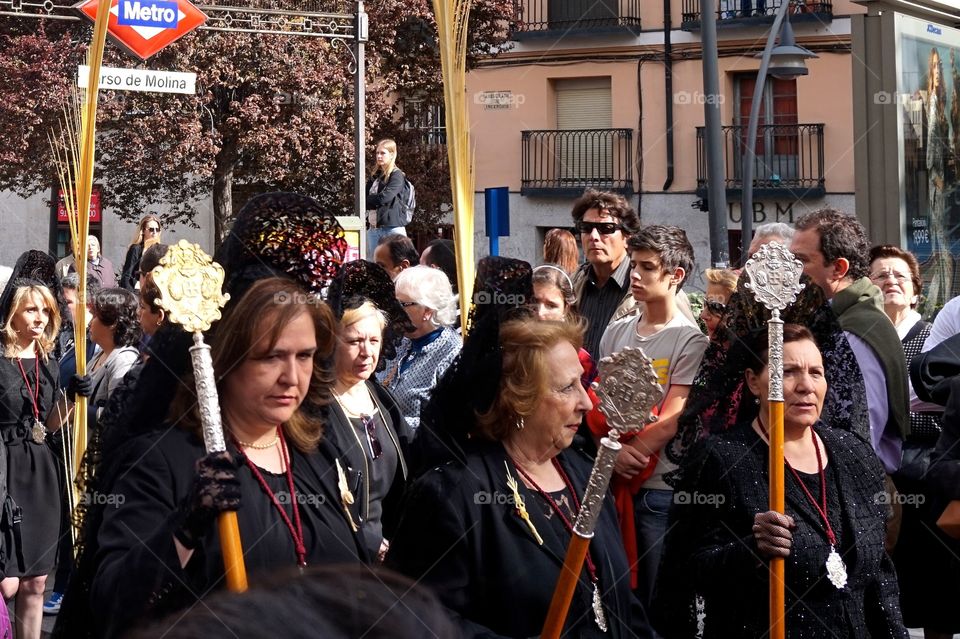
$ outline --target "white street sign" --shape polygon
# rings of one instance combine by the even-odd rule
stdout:
[[[120,68],[101,67],[100,73],[99,88],[104,89],[149,92],[192,94],[196,93],[196,73]],[[78,75],[78,87],[87,89],[89,76],[89,67],[85,65],[80,65]]]

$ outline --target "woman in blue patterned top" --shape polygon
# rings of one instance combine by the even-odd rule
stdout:
[[[381,382],[392,391],[409,426],[415,431],[419,425],[421,404],[425,403],[437,382],[460,351],[462,342],[454,327],[457,317],[457,306],[450,282],[442,271],[425,266],[417,266],[403,270],[395,281],[396,297],[405,310],[415,329],[404,338],[397,351],[397,357],[387,364]]]

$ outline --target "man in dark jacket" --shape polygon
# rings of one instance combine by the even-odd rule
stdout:
[[[869,267],[869,244],[864,228],[855,218],[835,209],[826,208],[811,213],[798,220],[790,249],[803,264],[804,271],[822,290],[829,301],[856,357],[865,384],[870,425],[869,440],[889,475],[900,467],[903,441],[909,433],[909,401],[906,372],[906,362],[901,343],[894,326],[884,312],[882,292],[867,278]]]

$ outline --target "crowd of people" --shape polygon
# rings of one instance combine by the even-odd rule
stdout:
[[[831,208],[808,213],[794,224],[758,227],[748,258],[770,241],[787,246],[802,264],[804,289],[783,314],[785,513],[771,510],[768,500],[769,389],[766,309],[752,297],[744,271],[696,268],[693,247],[681,227],[645,224],[621,195],[589,190],[571,205],[571,227],[546,233],[542,265],[494,255],[478,261],[472,299],[460,297],[453,242],[435,239],[421,253],[403,231],[394,203],[404,186],[392,140],[377,145],[377,173],[368,186],[368,205],[376,214],[369,260],[345,261],[346,244],[337,221],[308,196],[275,192],[254,197],[241,210],[216,255],[231,299],[208,334],[227,451],[207,454],[189,351],[193,338],[169,318],[154,271],[167,251],[156,215],[141,219],[117,282],[97,243],[90,243],[86,306],[78,309],[76,265],[32,250],[19,258],[0,296],[0,478],[0,593],[13,604],[17,637],[39,637],[43,612],[57,613],[55,637],[268,636],[282,626],[293,636],[370,637],[528,637],[540,635],[586,491],[598,444],[610,431],[596,392],[599,360],[628,348],[640,348],[650,360],[663,393],[644,429],[624,438],[563,628],[569,637],[760,637],[769,632],[769,561],[785,559],[787,637],[908,637],[907,627],[923,628],[926,639],[941,639],[959,631],[960,542],[946,534],[953,500],[960,500],[960,427],[951,419],[960,404],[960,302],[947,304],[931,325],[917,311],[924,290],[916,257],[894,245],[871,246],[857,219]],[[250,591],[227,592],[218,516],[236,511]],[[87,397],[90,432],[82,468],[74,478],[64,448],[77,396]],[[87,344],[74,344],[73,321],[87,316]],[[72,479],[85,496],[72,514],[66,494]],[[87,375],[76,374],[77,347],[86,348]]]

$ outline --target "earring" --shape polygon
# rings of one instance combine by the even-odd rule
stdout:
[[[760,398],[756,396],[755,396],[753,400],[754,404],[759,406],[760,404]]]
[[[519,431],[523,429],[524,427],[524,420],[523,416],[518,416],[515,422],[515,428]]]
[[[158,326],[158,327],[162,325],[163,321],[162,319],[158,319],[156,322],[156,326]]]

